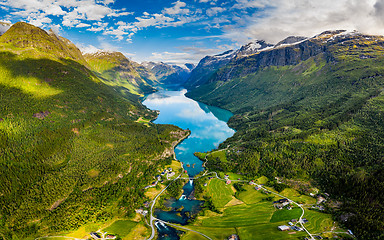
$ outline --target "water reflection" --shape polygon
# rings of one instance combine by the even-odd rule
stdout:
[[[184,163],[184,166],[190,176],[194,176],[203,170],[202,162],[193,155],[194,152],[205,152],[217,148],[220,143],[234,134],[234,130],[229,128],[226,123],[232,115],[229,111],[199,103],[184,96],[187,90],[183,89],[179,91],[170,91],[162,90],[148,96],[144,102],[147,107],[151,109],[160,110],[160,114],[154,123],[167,124],[173,124],[182,128],[191,130],[191,136],[176,147],[175,152],[178,159]],[[187,167],[188,163],[190,167]]]

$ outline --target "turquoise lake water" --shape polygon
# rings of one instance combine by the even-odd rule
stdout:
[[[192,134],[175,148],[176,158],[183,163],[183,167],[188,173],[191,178],[205,169],[202,167],[203,162],[194,156],[194,152],[206,152],[215,149],[226,139],[232,136],[235,131],[227,126],[227,122],[233,114],[229,111],[214,107],[195,101],[184,96],[187,91],[183,89],[176,91],[161,90],[155,93],[148,95],[143,103],[144,105],[153,110],[160,110],[160,114],[154,123],[161,124],[172,124],[184,129],[190,129]],[[197,213],[201,208],[203,201],[187,199],[194,189],[192,179],[183,187],[183,195],[178,199],[172,199],[167,201],[166,205],[174,209],[170,211],[165,211],[157,209],[155,212],[156,217],[165,221],[185,225],[189,219],[185,212]],[[179,239],[178,235],[176,230],[166,225],[156,223],[160,240],[170,240]],[[180,207],[184,207],[181,211],[177,211]]]
[[[194,152],[205,152],[217,148],[219,144],[233,135],[235,131],[227,126],[227,122],[233,114],[229,111],[197,102],[184,96],[187,90],[183,89],[179,91],[168,91],[164,90],[148,95],[146,99],[143,103],[149,108],[153,110],[160,110],[160,114],[154,123],[163,124],[172,124],[184,129],[191,129],[191,135],[175,148],[176,158],[184,163],[184,167],[190,176],[194,176],[203,170],[202,166],[203,162],[193,155]],[[190,167],[186,167],[189,163]]]

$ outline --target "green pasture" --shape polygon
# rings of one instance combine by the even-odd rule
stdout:
[[[138,223],[133,221],[127,220],[116,220],[112,225],[102,230],[110,234],[115,234],[121,237],[125,237],[126,236],[130,233],[133,228],[135,228]]]
[[[219,158],[221,162],[227,162],[226,151],[227,150],[220,150],[218,151],[214,151],[210,153],[207,154],[207,158],[208,160],[215,159]]]
[[[273,213],[275,210],[270,202],[259,202],[261,203],[248,205],[244,204],[228,207],[224,210],[222,216],[210,217],[202,220],[202,226],[227,227],[231,227],[250,226],[258,224],[264,224],[269,222]]]
[[[247,204],[254,204],[259,202],[268,197],[274,197],[273,201],[277,200],[281,197],[279,197],[273,194],[267,194],[263,193],[263,190],[255,190],[255,186],[251,185],[246,185],[243,187],[247,190],[246,191],[240,192],[238,196],[238,198]],[[272,205],[271,201],[270,204]]]
[[[231,185],[227,185],[224,181],[213,178],[215,179],[211,179],[207,187],[207,195],[212,197],[213,204],[218,208],[222,208],[232,199],[233,191],[231,188]]]
[[[290,199],[298,203],[303,204],[316,204],[316,199],[312,197],[305,195],[300,194],[299,192],[295,190],[290,188],[287,188],[280,192],[281,195],[285,196]]]
[[[207,239],[203,236],[199,234],[189,231],[188,230],[186,234],[182,235],[181,240],[204,240]]]
[[[301,217],[302,212],[301,208],[295,207],[297,208],[290,209],[292,210],[283,209],[275,211],[270,221],[272,223],[274,223],[283,221],[288,222],[292,220],[290,219],[299,219],[300,215]]]

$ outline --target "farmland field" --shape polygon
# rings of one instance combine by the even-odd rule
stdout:
[[[296,207],[291,210],[284,209],[275,211],[275,212],[272,216],[271,220],[269,221],[272,223],[284,221],[287,222],[291,220],[292,219],[297,219],[301,216],[302,212],[301,208]]]
[[[117,221],[112,224],[112,225],[102,230],[110,234],[115,234],[121,237],[124,237],[128,235],[131,231],[138,223],[133,221],[127,220],[117,220]]]
[[[274,201],[279,199],[280,198],[275,195],[270,194],[268,195],[263,193],[263,191],[256,191],[254,188],[254,186],[248,185],[244,186],[244,187],[247,191],[240,192],[238,198],[247,204],[252,204],[257,203],[268,197],[274,197]]]
[[[231,185],[225,185],[227,184],[223,181],[217,179],[213,179],[209,182],[207,190],[207,194],[212,197],[213,204],[218,208],[223,208],[228,202],[232,200],[233,190],[231,189]]]

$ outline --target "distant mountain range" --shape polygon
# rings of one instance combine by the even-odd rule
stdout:
[[[167,85],[172,84],[184,84],[184,83],[190,76],[191,71],[195,68],[194,64],[188,63],[185,64],[181,66],[176,65],[172,65],[161,62],[155,63],[157,62],[143,62],[142,65],[146,67],[156,78],[157,79],[159,84]]]

